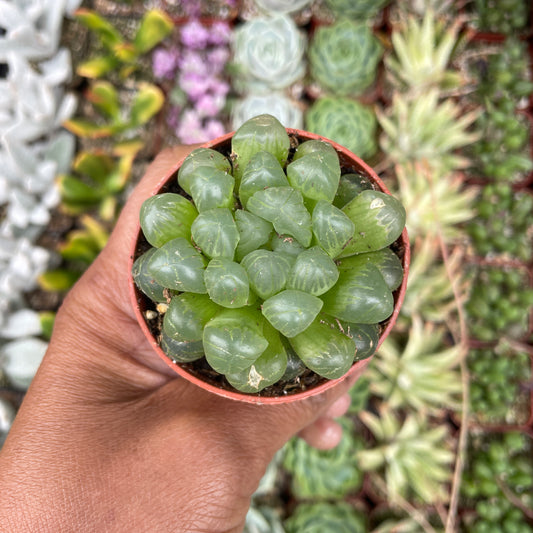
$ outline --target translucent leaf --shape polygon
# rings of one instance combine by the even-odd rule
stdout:
[[[203,344],[202,341],[178,341],[173,339],[163,332],[161,340],[161,348],[169,358],[175,362],[182,363],[191,362],[200,359],[204,356]]]
[[[192,223],[198,215],[197,211],[190,201],[180,195],[172,193],[164,193],[150,197],[141,205],[140,215],[140,222],[143,233],[148,242],[153,246],[158,247],[175,238],[182,237],[190,240]]]
[[[268,342],[267,348],[251,366],[251,367],[241,372],[226,374],[229,383],[241,392],[250,393],[258,392],[271,385],[279,381],[284,374],[287,366],[287,353],[282,343],[278,332],[265,323],[263,333]]]
[[[233,259],[234,255],[240,236],[235,222],[229,209],[223,208],[219,208],[201,212],[193,222],[191,228],[191,233],[194,243],[201,248],[204,254],[209,258],[222,257]]]
[[[271,222],[278,233],[292,236],[301,244],[305,247],[309,246],[312,238],[311,225],[311,217],[304,204],[302,196],[300,192],[289,187],[273,187],[255,193],[249,200],[246,208],[253,213]]]
[[[405,210],[400,202],[396,198],[379,191],[367,190],[362,192],[346,205],[342,210],[355,224],[355,232],[353,238],[344,249],[339,257],[344,257],[358,253],[378,250],[392,244],[401,234],[405,225],[406,215]]]
[[[264,301],[262,307],[262,313],[272,326],[285,336],[290,338],[302,332],[308,327],[318,314],[322,307],[323,303],[320,299],[312,295],[296,290],[285,290]]]
[[[153,301],[158,302],[166,302],[166,297],[164,294],[164,287],[156,282],[154,278],[148,271],[149,260],[156,250],[155,248],[152,248],[137,258],[134,263],[132,269],[132,276],[135,283],[140,290]]]
[[[181,291],[199,293],[207,293],[204,282],[204,274],[205,258],[184,238],[176,238],[166,243],[157,250],[150,259],[148,267],[148,271],[159,284],[167,288]]]
[[[320,200],[324,200],[330,203],[333,201],[339,184],[340,174],[340,169],[338,157],[334,150],[332,154],[328,152],[323,153],[315,151],[296,159],[287,166],[287,177],[291,186],[299,190],[305,198],[316,201]]]
[[[163,332],[172,339],[178,341],[202,341],[203,329],[205,325],[220,309],[207,295],[191,293],[183,293],[173,297],[164,316],[163,325]]]
[[[203,342],[206,358],[210,366],[220,374],[230,374],[243,371],[250,367],[268,347],[268,341],[263,335],[262,330],[263,318],[258,311],[248,308],[241,309],[225,309],[207,323],[204,329]]]
[[[145,53],[150,50],[172,32],[174,25],[171,19],[162,11],[153,9],[145,13],[134,39],[134,46],[138,53]]]
[[[239,183],[245,169],[249,162],[256,153],[260,151],[266,151],[272,154],[278,161],[283,168],[287,160],[290,144],[290,139],[285,129],[275,117],[267,114],[263,114],[250,119],[237,129],[232,139],[232,154],[234,158],[234,176],[238,184]]]
[[[242,259],[241,264],[245,269],[248,275],[250,285],[257,295],[263,299],[266,299],[276,294],[285,288],[288,273],[292,264],[284,255],[268,250],[255,250],[247,255]]]
[[[235,211],[234,215],[237,228],[240,238],[235,253],[236,260],[240,261],[247,254],[259,248],[270,240],[270,237],[274,230],[271,223],[247,211],[239,209]]]
[[[312,215],[312,226],[314,235],[319,245],[329,256],[334,257],[338,256],[346,245],[354,235],[355,227],[354,223],[340,209],[325,201],[318,201],[314,208]]]
[[[339,276],[338,270],[334,262],[324,250],[317,246],[309,249],[305,250],[298,255],[290,271],[287,282],[287,289],[296,289],[313,295],[318,296],[328,291],[336,282]]]
[[[379,340],[380,327],[376,324],[358,324],[346,322],[341,322],[341,328],[343,333],[354,341],[356,349],[355,360],[357,361],[366,359],[375,353]]]
[[[133,102],[129,115],[129,123],[134,127],[142,125],[149,121],[162,108],[165,98],[163,92],[156,86],[152,84],[141,82],[139,85],[139,90]]]
[[[323,377],[330,379],[336,379],[342,377],[351,367],[354,361],[355,347],[353,340],[342,333],[335,322],[320,314],[304,332],[291,338],[290,343],[297,354],[307,367]]]
[[[383,249],[373,252],[359,254],[342,259],[338,263],[338,267],[340,271],[348,271],[353,268],[357,268],[366,263],[371,263],[377,267],[384,279],[389,289],[392,291],[399,287],[403,278],[403,270],[401,262],[397,255],[389,248],[383,248]]]
[[[235,181],[231,175],[214,167],[199,167],[195,172],[190,182],[190,189],[193,200],[199,212],[217,208],[233,208],[234,201],[233,194]]]
[[[206,268],[204,278],[206,287],[210,298],[216,303],[226,308],[238,308],[248,305],[250,295],[248,278],[245,269],[239,264],[225,258],[216,258],[211,260]]]
[[[222,154],[215,150],[207,148],[197,148],[188,155],[183,162],[178,172],[178,182],[180,186],[186,193],[191,194],[191,185],[197,170],[201,167],[207,167],[216,169],[226,173],[231,173],[232,167],[228,159]]]
[[[243,173],[239,189],[239,198],[244,208],[248,200],[255,192],[269,187],[288,186],[289,183],[283,170],[277,159],[271,153],[264,151],[259,151],[250,160]]]
[[[392,294],[377,267],[370,263],[366,263],[357,268],[341,272],[338,281],[335,286],[321,297],[324,302],[324,312],[339,319],[357,323],[368,324],[378,323],[386,319],[392,314],[394,303]]]
[[[271,246],[273,251],[287,255],[292,257],[295,259],[302,251],[306,249],[297,241],[292,237],[288,235],[279,234],[275,233],[271,240]]]
[[[366,176],[356,173],[350,173],[341,176],[336,195],[333,201],[333,205],[341,209],[361,192],[364,190],[369,190],[373,189],[372,184]]]

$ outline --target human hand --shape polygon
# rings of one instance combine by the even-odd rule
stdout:
[[[341,438],[341,428],[332,419],[343,414],[349,406],[348,388],[359,376],[353,376],[317,397],[282,405],[261,406],[228,400],[204,391],[175,375],[153,350],[138,325],[130,301],[128,286],[129,253],[134,239],[140,207],[159,182],[193,147],[179,147],[165,151],[154,161],[126,205],[105,249],[68,295],[57,316],[50,347],[24,401],[0,455],[0,523],[10,531],[136,531],[242,531],[251,496],[275,452],[296,433],[318,448],[333,448]]]

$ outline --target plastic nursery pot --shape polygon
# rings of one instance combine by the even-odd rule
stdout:
[[[364,370],[372,357],[355,362],[347,373],[339,379],[329,380],[316,376],[311,380],[299,380],[293,387],[285,388],[282,394],[277,394],[269,387],[258,393],[251,394],[239,392],[230,385],[223,376],[211,369],[203,359],[190,363],[175,363],[162,351],[157,338],[161,320],[153,317],[157,315],[156,305],[138,289],[133,280],[131,272],[134,261],[149,248],[138,221],[137,229],[130,256],[129,273],[129,281],[131,300],[140,326],[146,337],[156,352],[169,367],[182,377],[205,390],[230,399],[259,404],[275,404],[286,403],[303,399],[322,393],[350,376],[359,376]],[[363,161],[345,148],[330,140],[308,132],[287,128],[292,147],[308,140],[320,140],[330,143],[335,149],[339,157],[342,173],[361,173],[373,183],[375,189],[390,195],[387,188],[374,171]],[[397,319],[405,295],[410,259],[410,248],[406,228],[399,237],[390,247],[400,259],[404,272],[402,283],[393,293],[394,307],[391,316],[380,324],[379,346],[391,331]],[[153,195],[168,192],[183,193],[177,182],[177,173],[185,158],[183,158],[163,177],[153,191]],[[202,147],[214,149],[227,156],[231,153],[232,132],[202,145]]]

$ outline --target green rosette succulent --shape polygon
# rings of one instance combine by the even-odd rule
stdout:
[[[355,20],[368,19],[373,17],[384,7],[391,1],[389,0],[326,0],[326,3],[335,15],[354,19]]]
[[[346,502],[340,502],[332,503],[321,502],[317,503],[301,503],[295,510],[293,514],[285,521],[286,533],[363,533],[367,531],[365,520],[362,514]]]
[[[152,301],[148,321],[158,318],[160,347],[173,362],[191,364],[200,359],[238,391],[253,394],[279,382],[296,381],[303,372],[316,378],[337,379],[344,375],[354,362],[371,356],[376,349],[381,323],[393,313],[393,294],[404,277],[400,260],[389,247],[399,238],[405,224],[405,210],[394,197],[374,189],[365,177],[349,173],[343,175],[336,150],[325,141],[291,139],[283,126],[272,115],[261,115],[244,123],[232,137],[230,155],[208,148],[197,148],[185,159],[178,172],[177,181],[143,202],[140,215],[144,253],[135,258],[132,276],[139,290]]]
[[[348,418],[344,418],[340,420],[343,429],[343,436],[338,446],[330,450],[319,450],[310,446],[301,439],[295,438],[288,443],[285,449],[283,465],[292,477],[292,492],[298,499],[326,499],[341,498],[358,489],[362,485],[363,473],[359,468],[354,452],[364,447],[363,441],[355,433],[353,424]]]
[[[340,98],[324,97],[316,100],[306,113],[305,118],[306,129],[312,132],[332,140],[347,148],[362,159],[371,158],[377,151],[377,117],[371,108],[349,98]]]
[[[336,95],[359,95],[373,83],[376,77],[377,67],[383,53],[383,48],[379,41],[373,34],[371,29],[364,23],[356,23],[346,19],[342,19],[331,26],[320,27],[315,33],[308,52],[311,76],[320,86]]]

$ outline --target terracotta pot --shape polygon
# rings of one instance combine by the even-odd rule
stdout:
[[[190,367],[196,363],[182,364],[174,363],[161,349],[144,316],[145,311],[155,306],[137,287],[130,274],[129,279],[131,299],[140,327],[158,355],[178,374],[182,377],[208,391],[224,397],[256,404],[277,404],[295,401],[319,394],[332,387],[349,376],[361,375],[371,359],[355,362],[346,375],[336,380],[322,380],[315,386],[281,396],[268,396],[261,393],[253,394],[242,393],[234,389],[228,384],[219,385],[202,379],[202,374]],[[343,173],[360,172],[369,178],[374,184],[377,190],[390,194],[383,182],[367,164],[345,148],[330,140],[308,132],[287,128],[288,135],[296,137],[300,142],[308,140],[323,140],[331,144],[337,151]],[[405,295],[410,259],[410,248],[406,228],[392,246],[400,258],[404,271],[404,277],[401,285],[393,294],[395,303],[392,315],[382,323],[382,332],[379,340],[378,348],[392,330],[398,316]],[[177,172],[183,162],[183,158],[165,175],[154,189],[153,194],[172,191],[179,192],[177,181]],[[203,147],[215,149],[226,155],[230,155],[232,132],[202,145]],[[130,256],[130,273],[134,260],[148,248],[138,222],[137,236],[133,244]]]

